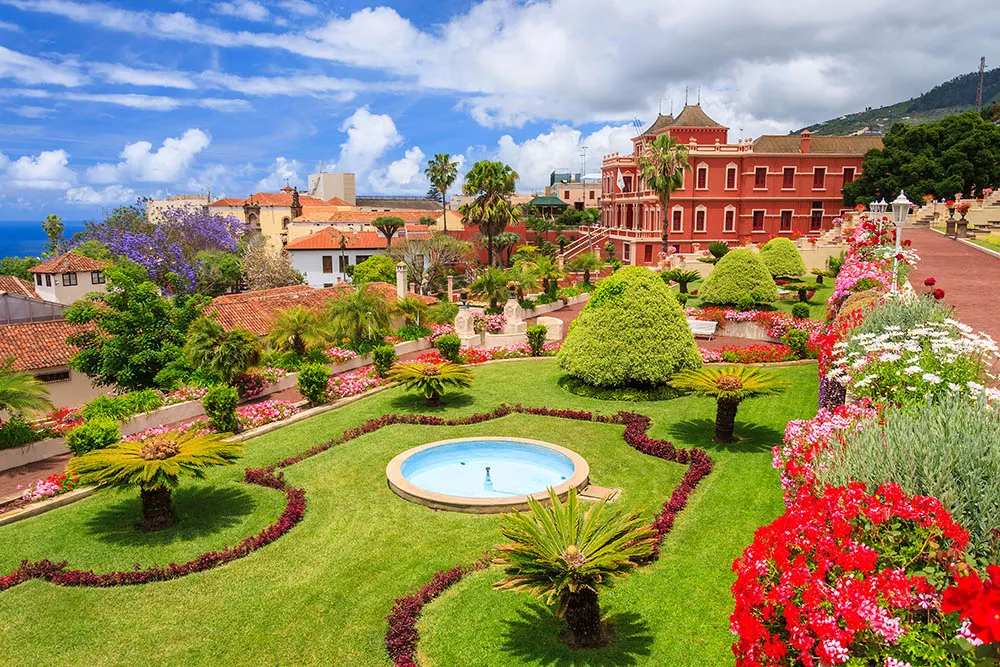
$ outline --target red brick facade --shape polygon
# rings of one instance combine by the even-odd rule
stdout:
[[[691,170],[685,173],[683,187],[673,193],[669,208],[669,243],[683,252],[692,251],[692,243],[700,243],[703,249],[709,241],[724,240],[733,245],[747,240],[764,242],[771,236],[817,235],[831,227],[832,220],[842,213],[842,186],[859,176],[865,152],[882,146],[880,137],[851,137],[775,135],[728,144],[728,129],[711,120],[698,106],[687,106],[677,119],[664,115],[634,141],[633,154],[605,156],[602,169],[602,225],[608,227],[618,255],[625,263],[656,264],[661,248],[662,225],[659,201],[653,192],[643,189],[636,162],[647,141],[661,134],[669,134],[688,146]]]

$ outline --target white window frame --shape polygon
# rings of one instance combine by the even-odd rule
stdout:
[[[736,222],[737,214],[735,206],[730,205],[725,207],[723,215],[723,233],[736,233]],[[732,211],[732,222],[731,226],[727,226],[726,214]]]
[[[782,167],[782,174],[781,191],[794,191],[795,189],[796,180],[798,173],[796,167],[792,165],[787,165]],[[792,170],[792,187],[785,187],[784,182],[785,174],[788,169]]]
[[[693,224],[693,233],[707,233],[707,207],[703,205],[700,205],[695,208],[695,212]],[[698,217],[699,213],[703,213],[702,224],[702,228],[698,229]]]
[[[766,221],[767,213],[766,209],[752,209],[750,214],[751,220],[751,233],[759,234],[762,233],[766,233]],[[759,229],[754,228],[753,222],[755,215],[758,211],[762,213],[762,227]]]
[[[676,205],[671,208],[670,225],[670,233],[684,233],[683,225],[684,211],[684,207],[680,205]],[[676,227],[674,223],[675,212],[680,212],[680,226]]]
[[[737,163],[731,162],[726,165],[726,179],[724,183],[726,191],[736,191],[739,187],[739,169]],[[734,174],[733,183],[732,187],[728,186],[730,172]]]
[[[818,166],[814,166],[812,175],[813,179],[812,187],[812,191],[817,192],[826,192],[826,186],[827,178],[829,175],[828,169],[826,167]],[[820,169],[823,173],[823,186],[818,188],[815,186],[816,182],[816,176]]]
[[[793,232],[794,228],[794,218],[795,214],[793,209],[780,209],[779,212],[779,224],[778,233],[789,234]],[[790,221],[791,223],[788,229],[782,229],[781,226],[783,215],[786,212],[790,214]]]
[[[695,180],[695,189],[700,191],[709,190],[709,166],[705,163],[700,163],[696,169]],[[699,177],[704,170],[704,179],[705,185],[702,187],[698,187]]]

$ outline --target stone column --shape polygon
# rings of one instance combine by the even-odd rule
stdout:
[[[454,300],[454,276],[450,275],[447,278],[447,300],[450,305]]]
[[[406,265],[401,262],[396,265],[396,288],[397,296],[400,300],[407,296],[407,288],[406,284],[407,272]]]

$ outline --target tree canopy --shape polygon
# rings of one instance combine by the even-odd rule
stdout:
[[[890,201],[903,189],[911,201],[917,202],[925,195],[949,199],[960,192],[968,196],[980,195],[983,188],[1000,186],[1000,127],[989,122],[975,111],[946,117],[939,121],[913,126],[902,123],[894,124],[884,139],[884,148],[870,150],[865,157],[862,176],[843,188],[844,205],[851,206],[883,197]]]

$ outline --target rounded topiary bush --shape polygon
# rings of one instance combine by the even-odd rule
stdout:
[[[600,282],[586,306],[571,326],[558,356],[560,367],[571,375],[590,385],[602,387],[649,386],[663,385],[677,370],[700,367],[702,361],[683,311],[672,292],[654,272],[641,267],[625,267]]]
[[[760,249],[760,255],[768,269],[773,277],[797,277],[806,273],[806,268],[797,247],[794,242],[786,238],[773,238]]]
[[[720,259],[699,290],[699,296],[706,304],[737,304],[742,297],[749,297],[755,303],[764,303],[774,301],[778,298],[777,288],[770,272],[759,254],[747,249],[733,249]]]

